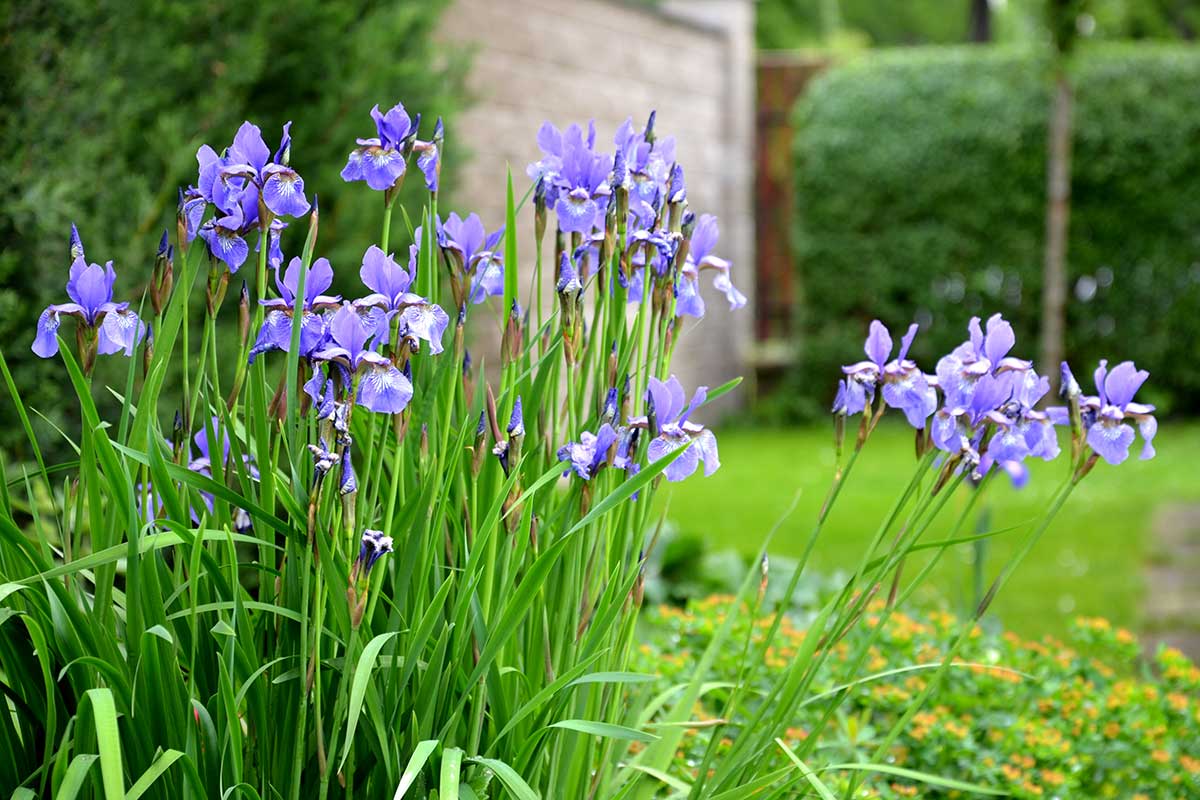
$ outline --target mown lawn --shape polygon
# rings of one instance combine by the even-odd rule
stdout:
[[[1200,424],[1163,425],[1157,438],[1158,457],[1145,463],[1134,457],[1118,468],[1101,463],[1078,487],[1045,536],[1010,581],[992,609],[1007,627],[1028,636],[1060,632],[1074,614],[1103,616],[1120,625],[1138,629],[1143,584],[1142,567],[1152,555],[1151,531],[1156,509],[1169,500],[1200,500]],[[776,536],[770,552],[791,557],[800,553],[830,482],[833,458],[830,431],[826,428],[718,431],[722,468],[708,480],[697,476],[659,495],[670,500],[669,516],[682,534],[701,536],[712,546],[755,554],[763,538],[787,508],[798,488],[802,492],[798,507]],[[824,573],[854,569],[877,526],[913,473],[912,435],[908,428],[880,426],[864,451],[823,531],[811,565]],[[1026,533],[1063,478],[1065,460],[1049,464],[1033,463],[1031,482],[1022,490],[1013,490],[1006,478],[994,482],[987,499],[992,530],[1021,525],[1019,529],[991,538],[986,563],[989,581]],[[919,596],[922,603],[940,603],[959,609],[971,594],[972,548],[963,544],[945,555]],[[928,540],[944,536],[967,498],[962,489],[927,535]],[[911,576],[919,566],[911,561],[904,574]],[[973,521],[964,532],[973,533]]]

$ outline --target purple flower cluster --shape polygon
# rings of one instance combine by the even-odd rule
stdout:
[[[465,219],[452,212],[444,222],[438,217],[435,221],[438,246],[452,267],[455,299],[461,305],[468,298],[472,304],[482,303],[490,296],[504,296],[504,267],[502,255],[496,249],[504,233],[503,227],[487,234],[481,220],[477,214],[471,213]]]
[[[584,480],[591,480],[603,466],[613,466],[631,475],[639,472],[638,451],[643,432],[650,437],[645,456],[650,464],[682,448],[688,448],[665,468],[664,473],[668,481],[681,481],[695,473],[702,462],[705,476],[712,475],[720,466],[716,438],[710,430],[689,418],[707,400],[707,387],[699,387],[688,402],[681,384],[674,375],[667,382],[650,377],[645,401],[646,415],[629,418],[626,424],[619,424],[620,410],[615,389],[610,390],[597,432],[583,431],[578,442],[570,441],[558,449],[558,459],[570,465],[565,475],[572,471]]]
[[[672,299],[674,316],[704,317],[706,308],[700,293],[699,273],[713,271],[713,284],[735,310],[746,304],[746,298],[731,282],[731,262],[713,254],[720,232],[715,216],[697,216],[686,207],[687,193],[683,170],[676,160],[674,137],[655,137],[653,112],[644,129],[638,130],[629,118],[616,131],[613,154],[597,151],[594,121],[585,128],[575,123],[562,130],[546,121],[536,136],[543,157],[528,167],[527,174],[536,181],[535,204],[542,209],[554,209],[559,233],[574,235],[577,243],[570,255],[573,272],[585,282],[591,266],[618,244],[615,239],[619,227],[627,234],[617,279],[627,290],[627,301],[636,303],[651,295],[658,310],[666,312]]]
[[[110,260],[103,266],[85,261],[83,246],[76,227],[72,224],[70,253],[72,259],[66,289],[70,302],[48,305],[38,319],[32,350],[38,357],[51,358],[59,352],[57,333],[63,316],[75,317],[80,327],[79,338],[88,345],[85,349],[85,370],[89,368],[87,353],[109,354],[122,353],[130,357],[135,346],[146,333],[146,326],[126,302],[113,303],[113,289],[117,275]]]
[[[289,166],[291,141],[290,122],[284,125],[280,144],[273,156],[258,127],[247,121],[239,129],[232,144],[220,155],[209,145],[203,145],[197,152],[199,172],[197,185],[181,192],[180,217],[184,222],[188,242],[198,235],[206,242],[212,255],[226,264],[231,272],[236,272],[249,256],[249,246],[244,237],[255,229],[260,231],[260,248],[263,233],[274,232],[274,239],[285,224],[281,218],[304,216],[311,207],[305,195],[303,178]],[[205,222],[204,218],[209,205],[215,208],[215,214]]]
[[[1145,441],[1142,458],[1154,456],[1152,441],[1158,427],[1151,406],[1133,402],[1133,397],[1149,374],[1126,361],[1107,373],[1103,360],[1096,374],[1097,396],[1084,396],[1066,363],[1062,364],[1063,390],[1071,406],[1041,409],[1037,406],[1051,389],[1049,379],[1036,373],[1031,362],[1010,355],[1016,340],[1011,325],[998,314],[988,319],[985,328],[978,317],[970,319],[968,339],[938,361],[934,375],[925,374],[907,357],[918,326],[909,326],[896,357],[891,359],[893,343],[886,326],[873,320],[864,349],[868,359],[844,367],[832,412],[839,417],[864,413],[863,440],[887,407],[900,410],[915,429],[927,430],[928,442],[979,478],[996,466],[1008,473],[1019,487],[1027,481],[1026,459],[1054,460],[1061,452],[1054,426],[1071,425],[1077,457],[1085,445],[1095,457],[1116,465],[1126,459],[1135,431],[1124,422],[1135,422]],[[876,394],[883,400],[876,408]]]
[[[355,403],[377,413],[398,413],[406,408],[413,395],[412,379],[406,374],[408,354],[418,349],[422,340],[428,344],[430,354],[441,353],[449,316],[437,304],[408,291],[415,275],[416,249],[410,251],[409,270],[402,267],[389,255],[373,244],[364,255],[359,275],[370,293],[352,302],[344,302],[341,297],[322,294],[332,286],[333,270],[326,258],[316,259],[306,274],[304,297],[297,296],[302,261],[294,257],[282,276],[276,266],[276,283],[281,297],[260,301],[268,310],[250,353],[251,360],[264,351],[289,351],[295,318],[301,318],[299,355],[313,366],[313,376],[304,387],[319,410],[334,405],[338,394],[345,396],[356,387]],[[388,356],[378,351],[378,347],[403,343]],[[393,325],[399,342],[390,342]]]
[[[427,188],[432,192],[438,191],[440,167],[439,144],[443,137],[443,127],[440,118],[436,124],[432,141],[417,140],[420,115],[413,121],[401,103],[397,103],[384,114],[376,104],[370,114],[376,126],[376,137],[357,139],[357,146],[349,155],[341,176],[346,182],[363,181],[373,190],[386,192],[396,187],[406,173],[408,156],[414,151],[418,154],[417,163],[423,174]]]

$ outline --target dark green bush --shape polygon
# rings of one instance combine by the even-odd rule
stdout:
[[[788,399],[793,413],[811,414],[827,406],[842,363],[853,361],[872,317],[897,327],[915,318],[923,325],[913,353],[930,372],[937,356],[964,339],[968,317],[1001,312],[1014,323],[1021,353],[1037,355],[1044,220],[1048,62],[1026,50],[948,48],[888,53],[833,68],[818,80],[796,108],[797,249],[803,288],[800,355]],[[1098,357],[1118,352],[1154,373],[1153,400],[1175,412],[1200,411],[1200,147],[1200,52],[1176,47],[1107,47],[1081,52],[1072,67],[1076,89],[1072,211],[1068,257],[1070,279],[1068,353],[1082,378]]]
[[[445,3],[371,0],[337,3],[320,0],[178,3],[169,0],[49,1],[0,0],[0,215],[0,345],[29,404],[51,414],[62,413],[63,404],[46,402],[62,389],[61,364],[37,360],[29,350],[37,315],[46,304],[64,299],[70,222],[78,223],[90,261],[115,260],[118,292],[124,298],[140,298],[162,228],[174,225],[177,186],[196,182],[195,152],[201,142],[226,147],[245,115],[260,126],[273,147],[283,123],[294,118],[292,162],[306,179],[307,195],[320,194],[323,241],[371,242],[379,218],[371,192],[346,188],[338,174],[355,139],[374,130],[366,113],[375,102],[387,107],[398,99],[425,116],[424,130],[431,131],[435,117],[453,110],[459,90],[462,64],[439,57],[429,35]],[[0,408],[0,447],[12,446],[24,438],[6,390]],[[121,386],[127,362],[113,357],[98,365],[98,381]],[[348,278],[355,276],[361,252],[324,252]],[[284,253],[297,254],[305,232],[285,232]],[[231,301],[223,313],[237,314]]]

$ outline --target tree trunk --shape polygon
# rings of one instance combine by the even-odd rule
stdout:
[[[969,36],[972,43],[986,43],[991,41],[991,20],[989,0],[970,0]]]
[[[1042,317],[1039,370],[1050,378],[1052,386],[1057,387],[1060,363],[1063,359],[1067,289],[1067,245],[1070,209],[1070,192],[1073,94],[1066,69],[1060,66],[1056,73],[1049,120],[1047,175],[1046,232],[1044,256],[1042,300]]]

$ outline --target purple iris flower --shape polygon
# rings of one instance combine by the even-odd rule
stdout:
[[[683,284],[690,284],[686,294],[695,297],[695,303],[685,308],[677,308],[678,313],[699,317],[704,316],[704,304],[699,295],[698,281],[700,271],[714,270],[713,286],[724,294],[732,311],[745,306],[747,299],[732,283],[730,276],[731,263],[727,260],[713,255],[712,251],[719,237],[719,229],[716,217],[707,213],[699,217],[690,242],[687,259],[681,271],[679,296],[684,296]]]
[[[476,304],[484,302],[488,296],[504,296],[504,266],[502,257],[495,249],[504,233],[503,227],[487,235],[480,217],[475,213],[471,213],[464,219],[452,212],[444,223],[438,220],[438,241],[443,250],[452,253],[466,275],[471,277],[470,301]]]
[[[585,140],[588,150],[594,147],[596,135],[595,121],[591,120],[588,125],[588,130],[585,138],[581,127],[573,122],[564,133],[547,120],[543,122],[537,133],[537,143],[543,158],[527,166],[527,175],[536,182],[540,182],[546,206],[551,208],[556,204],[562,183],[564,144],[564,137],[569,136],[573,139]]]
[[[347,182],[362,180],[373,190],[384,191],[391,189],[406,172],[406,155],[404,151],[408,138],[415,135],[416,129],[402,103],[397,103],[384,115],[376,104],[370,113],[376,125],[377,137],[356,140],[359,146],[349,154],[347,164],[340,175]],[[436,150],[433,157],[436,163]]]
[[[305,196],[303,178],[286,164],[290,154],[290,121],[284,125],[280,146],[273,158],[258,127],[247,121],[240,127],[220,169],[220,180],[214,183],[214,194],[217,184],[235,190],[239,188],[231,179],[242,178],[247,182],[241,189],[254,187],[266,207],[275,215],[297,217],[309,212],[310,205]]]
[[[694,473],[700,462],[704,462],[704,475],[709,476],[720,468],[716,437],[702,425],[690,421],[689,417],[706,399],[707,387],[698,387],[690,402],[686,402],[684,392],[677,378],[672,375],[666,383],[650,377],[648,391],[648,416],[636,421],[656,428],[650,432],[655,435],[648,448],[648,460],[654,462],[693,442],[693,446],[689,448],[666,468],[665,473],[668,481],[680,481]]]
[[[618,433],[610,423],[603,423],[596,434],[586,431],[581,434],[579,442],[569,442],[558,449],[557,454],[559,461],[569,462],[569,469],[562,474],[566,475],[572,470],[584,480],[590,480],[606,462],[610,450],[618,439]]]
[[[940,359],[936,368],[938,383],[945,397],[945,405],[951,409],[965,409],[972,405],[971,396],[979,379],[986,374],[997,374],[1008,371],[1023,371],[1031,369],[1031,362],[1007,356],[1016,341],[1011,325],[1002,318],[1000,314],[995,314],[987,320],[986,336],[981,329],[979,317],[973,317],[968,325],[970,338],[949,354]]]
[[[57,354],[59,349],[56,335],[63,315],[76,317],[86,327],[98,330],[97,350],[101,355],[122,352],[128,356],[132,355],[133,349],[145,333],[146,327],[127,303],[112,303],[113,289],[116,276],[111,260],[103,266],[86,263],[78,236],[73,225],[72,252],[79,251],[70,268],[66,290],[71,302],[49,305],[39,317],[32,351],[41,358],[50,358]]]
[[[275,269],[276,284],[281,297],[259,301],[268,311],[249,355],[251,363],[259,353],[274,350],[289,351],[292,334],[292,322],[297,313],[301,315],[300,356],[310,357],[326,338],[326,321],[318,314],[320,310],[336,307],[341,297],[322,294],[332,285],[333,271],[327,259],[319,258],[309,267],[305,280],[305,297],[296,298],[302,264],[301,259],[294,256],[281,278],[279,265]]]
[[[980,463],[979,449],[986,423],[990,421],[999,424],[1007,424],[1007,419],[997,411],[1012,395],[1011,375],[1004,374],[996,376],[986,372],[975,381],[968,406],[947,407],[937,410],[930,427],[930,437],[936,447],[951,454],[963,454],[967,462],[974,466]]]
[[[329,339],[321,350],[313,354],[315,360],[330,362],[353,374],[360,373],[357,403],[377,413],[399,413],[407,406],[413,395],[411,380],[398,369],[390,360],[371,349],[370,342],[376,337],[380,323],[378,317],[360,315],[350,303],[345,303],[335,314],[329,324]]]
[[[622,153],[626,175],[623,182],[630,189],[631,209],[637,208],[639,202],[644,205],[641,214],[648,208],[652,214],[663,198],[668,196],[669,184],[676,159],[675,137],[659,137],[652,142],[647,141],[647,132],[652,130],[653,115],[645,130],[635,130],[632,119],[628,119],[618,128],[614,141],[616,148]],[[649,224],[649,220],[643,220],[644,224]]]
[[[381,309],[389,319],[398,313],[402,328],[411,335],[429,342],[431,354],[443,352],[442,340],[449,321],[449,316],[441,307],[420,296],[408,291],[415,273],[418,254],[417,245],[410,246],[409,270],[405,270],[389,255],[384,253],[379,247],[372,245],[364,255],[360,272],[361,281],[374,293],[353,302],[358,309],[371,307]]]
[[[936,391],[915,363],[906,358],[918,328],[917,324],[911,324],[902,340],[896,359],[889,360],[893,347],[893,341],[887,328],[877,319],[871,323],[864,349],[867,360],[843,367],[846,378],[841,395],[841,405],[835,404],[835,410],[851,416],[863,411],[881,382],[884,401],[888,406],[902,411],[913,427],[923,430],[927,419],[937,407]]]
[[[245,121],[235,136],[233,144],[221,155],[206,144],[197,151],[199,174],[197,185],[181,194],[181,213],[185,220],[189,242],[196,234],[204,239],[211,253],[236,273],[250,253],[244,234],[260,227],[259,210],[260,202],[275,216],[300,216],[308,212],[310,205],[305,197],[303,178],[286,164],[290,153],[290,122],[284,126],[280,146],[273,157],[257,126]],[[210,220],[200,224],[208,204],[212,204],[218,211]]]
[[[528,167],[527,174],[534,180],[541,180],[545,193],[545,202],[548,207],[553,207],[559,219],[559,228],[565,232],[589,233],[597,226],[602,227],[607,203],[611,190],[608,182],[614,165],[613,157],[595,152],[596,125],[591,120],[586,134],[581,126],[573,124],[561,131],[549,122],[543,122],[536,139],[544,157]]]
[[[604,217],[610,192],[608,180],[613,164],[611,155],[594,153],[590,142],[585,142],[579,126],[570,126],[562,136],[562,165],[559,174],[559,190],[554,207],[562,231],[590,234],[593,229],[604,225]]]
[[[1101,360],[1094,375],[1098,395],[1080,397],[1081,418],[1088,445],[1109,464],[1119,464],[1126,460],[1135,437],[1133,428],[1123,423],[1127,421],[1136,424],[1143,439],[1143,447],[1139,457],[1144,460],[1153,458],[1156,453],[1152,442],[1157,432],[1157,421],[1153,414],[1155,406],[1134,402],[1133,397],[1150,375],[1146,370],[1138,370],[1132,361],[1122,362],[1109,371],[1106,360]],[[1046,410],[1060,424],[1066,424],[1069,416],[1067,409],[1059,407]],[[1069,374],[1064,364],[1064,374]]]

